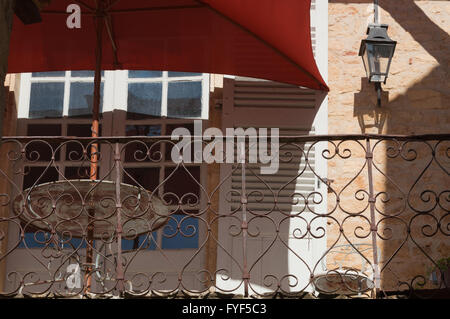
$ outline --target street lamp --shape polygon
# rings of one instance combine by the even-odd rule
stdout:
[[[388,25],[384,24],[369,24],[367,31],[368,37],[362,40],[359,52],[359,54],[362,58],[369,82],[374,83],[377,92],[378,106],[381,106],[381,83],[386,83],[392,58],[394,53],[397,42],[389,38],[387,34]]]

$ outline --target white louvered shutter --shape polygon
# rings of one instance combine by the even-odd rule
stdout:
[[[317,179],[313,171],[316,165],[315,150],[309,142],[283,146],[280,151],[280,160],[278,173],[271,175],[261,175],[260,167],[268,164],[248,163],[246,167],[246,185],[245,192],[248,197],[248,205],[249,234],[246,246],[251,286],[250,293],[265,293],[273,289],[264,285],[268,275],[274,275],[279,279],[288,274],[292,275],[280,283],[284,290],[294,292],[302,289],[308,285],[310,269],[314,268],[317,242],[308,235],[302,239],[297,238],[306,233],[306,224],[312,217],[310,209],[314,210],[314,193],[316,189]],[[279,128],[280,136],[314,135],[313,120],[317,105],[316,92],[298,87],[266,81],[255,81],[238,79],[226,81],[225,95],[228,91],[228,105],[224,105],[224,128]],[[242,169],[236,164],[222,166],[221,178],[231,175],[223,185],[220,208],[222,212],[230,212],[239,209],[242,190]],[[224,218],[219,225],[219,241],[228,253],[241,262],[243,254],[243,236],[230,236],[230,226],[237,221]],[[242,275],[240,267],[223,251],[219,250],[218,267],[229,270],[238,282]],[[222,281],[218,278],[218,286],[230,289],[237,288],[231,281]],[[297,217],[285,219],[286,215],[295,215],[301,212],[301,218]],[[253,218],[258,214],[267,214],[266,218]],[[308,166],[304,155],[309,151]],[[236,216],[242,217],[242,212],[238,211]],[[256,232],[260,233],[255,237],[251,236]],[[276,197],[277,207],[273,208]],[[288,156],[286,152],[291,152],[292,156]],[[304,204],[308,198],[308,207]]]
[[[272,175],[262,175],[259,168],[268,164],[254,163],[250,163],[246,165],[246,194],[256,194],[248,198],[248,210],[258,214],[263,214],[274,210],[274,201],[276,196],[277,206],[273,213],[279,213],[280,210],[286,213],[294,214],[304,210],[305,206],[304,198],[308,198],[311,193],[315,191],[316,178],[313,172],[315,161],[314,147],[311,147],[311,142],[306,143],[292,143],[296,145],[285,144],[280,151],[279,168],[277,173]],[[232,169],[232,188],[234,194],[241,192],[242,186],[242,169],[235,163]],[[314,131],[305,130],[294,128],[284,128],[279,131],[281,136],[293,136],[314,134]],[[240,197],[237,195],[233,195],[231,209],[234,210],[240,207]],[[309,150],[308,163],[306,160],[305,155]],[[261,193],[265,198],[258,198]],[[304,197],[296,195],[301,193]],[[309,207],[314,206],[310,202]]]

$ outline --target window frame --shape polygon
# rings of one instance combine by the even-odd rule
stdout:
[[[161,129],[161,135],[165,135],[168,125],[179,124],[192,124],[194,120],[206,120],[209,115],[209,85],[210,75],[206,73],[195,76],[173,77],[168,76],[169,71],[162,71],[162,77],[154,78],[128,78],[128,70],[120,70],[118,71],[105,71],[102,77],[103,89],[103,111],[99,123],[102,127],[102,136],[126,136],[126,126],[131,125],[159,125]],[[27,129],[29,124],[61,124],[61,136],[67,136],[69,125],[80,124],[92,124],[92,119],[85,117],[69,117],[70,85],[75,82],[93,83],[94,77],[71,77],[71,71],[65,71],[65,76],[33,77],[31,73],[21,73],[18,112],[18,125],[17,129],[18,135],[27,136]],[[127,119],[128,89],[128,83],[158,83],[162,82],[162,97],[161,116],[157,118]],[[195,81],[201,82],[202,88],[201,102],[202,106],[201,117],[167,118],[168,87],[169,83]],[[29,118],[31,83],[45,83],[48,82],[64,82],[63,115],[57,118]],[[160,170],[159,175],[159,185],[164,179],[164,173],[167,168],[176,167],[176,164],[167,159],[159,163],[147,162],[125,162],[125,157],[122,162],[123,168],[135,168],[156,167]],[[67,147],[65,144],[60,151],[60,158],[53,164],[61,172],[65,172],[66,168],[74,166],[74,162],[67,159]],[[112,154],[105,154],[99,164],[100,170],[99,178],[103,178],[113,165]],[[199,248],[206,235],[206,231],[199,228],[203,226],[198,223],[198,242],[196,248],[172,248],[168,250],[183,251],[195,250]],[[199,167],[200,172],[199,183],[205,185],[207,177],[205,164],[185,163],[186,167]],[[194,208],[187,206],[181,207],[186,211],[196,210],[200,211],[206,207],[206,198],[199,189],[200,204]],[[162,239],[164,227],[156,230],[157,234],[156,241],[159,248],[165,251]],[[47,161],[38,161],[24,165],[30,167],[39,167],[46,166]],[[163,142],[161,151],[165,153],[165,144]],[[23,178],[18,185],[23,188]],[[121,181],[125,172],[121,171]],[[60,174],[58,180],[64,179]],[[109,148],[103,152],[110,152]],[[173,215],[182,215],[177,212]]]
[[[209,84],[210,76],[207,72],[197,76],[171,77],[168,76],[169,71],[162,71],[162,77],[154,78],[129,78],[128,74],[128,70],[118,70],[114,71],[105,71],[102,77],[103,89],[103,104],[102,113],[112,112],[118,110],[127,111],[128,101],[128,83],[162,83],[162,93],[161,118],[166,118],[168,114],[168,89],[169,83],[192,81],[201,82],[202,90],[201,102],[202,108],[200,117],[184,117],[179,119],[198,119],[207,120],[209,116]],[[71,77],[71,71],[65,71],[64,77],[33,77],[31,73],[21,73],[20,84],[20,91],[18,113],[18,119],[29,119],[29,113],[31,86],[32,83],[38,83],[57,82],[64,83],[63,113],[61,118],[68,117],[69,112],[70,94],[70,85],[75,82],[88,83],[93,83],[95,77]]]

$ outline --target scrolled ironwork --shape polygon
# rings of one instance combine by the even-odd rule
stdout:
[[[71,297],[85,295],[107,298],[114,296],[147,296],[170,297],[178,293],[188,296],[203,296],[211,291],[248,296],[271,297],[278,295],[299,297],[308,291],[316,296],[343,294],[354,297],[385,297],[389,295],[429,297],[450,289],[450,135],[410,136],[367,135],[342,136],[281,136],[278,151],[271,145],[271,155],[279,158],[279,171],[271,175],[262,174],[260,168],[266,164],[242,159],[235,163],[221,163],[220,178],[212,186],[208,179],[210,164],[194,162],[201,154],[194,144],[188,144],[190,157],[172,162],[169,152],[178,145],[165,136],[80,138],[54,137],[4,137],[0,143],[7,151],[1,154],[0,182],[0,264],[4,264],[5,273],[0,273],[0,296],[14,297],[18,295]],[[247,158],[258,149],[254,144],[242,148],[243,139],[235,140]],[[218,151],[217,158],[230,159],[224,151]],[[199,145],[210,152],[213,148],[203,141]],[[328,176],[324,175],[319,165],[328,166]]]

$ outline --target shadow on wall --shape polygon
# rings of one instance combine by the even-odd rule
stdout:
[[[389,100],[389,91],[382,91],[381,102],[381,107],[377,107],[377,95],[373,84],[369,83],[367,78],[361,78],[361,91],[354,94],[354,117],[356,117],[362,133],[365,134],[367,130],[376,129],[378,134],[382,134],[387,118],[387,110],[382,106],[387,104]]]
[[[382,101],[383,106],[386,117],[384,132],[390,134],[421,134],[442,132],[443,125],[448,129],[450,124],[447,119],[450,102],[450,90],[448,86],[450,55],[450,35],[430,19],[413,0],[400,0],[396,1],[380,0],[380,5],[404,31],[414,39],[428,54],[420,53],[399,38],[391,37],[398,42],[387,84],[382,87],[387,91],[395,91],[403,88],[398,88],[394,81],[396,77],[400,78],[400,83],[408,82],[417,77],[423,71],[423,67],[438,62],[437,66],[423,76],[419,81],[404,89],[403,93],[391,94],[391,100],[387,99]],[[365,94],[371,91],[363,80],[359,94],[355,94],[355,116],[374,112],[377,104],[372,103],[373,94]],[[352,4],[373,2],[366,0],[330,0],[329,3],[345,3]],[[361,39],[365,38],[362,33]]]
[[[437,271],[440,261],[450,256],[449,233],[449,215],[448,194],[450,186],[450,164],[448,153],[449,141],[414,142],[392,142],[385,141],[374,146],[374,154],[379,153],[373,160],[381,170],[376,170],[374,175],[378,228],[378,244],[381,249],[380,264],[383,290],[416,290],[418,294],[425,289],[437,289],[450,288],[440,279],[441,273]],[[374,87],[363,78],[361,84],[361,91],[354,95],[354,115],[358,120],[363,134],[368,129],[376,128],[378,133],[408,135],[450,133],[450,90],[448,84],[450,56],[450,35],[428,17],[420,6],[439,1],[379,0],[380,7],[385,10],[395,22],[388,31],[393,39],[398,41],[392,64],[390,77],[382,88],[392,94],[385,92],[381,108],[377,108]],[[329,0],[329,3],[353,4],[372,3],[368,0]],[[399,38],[399,36],[412,37],[413,41]]]

